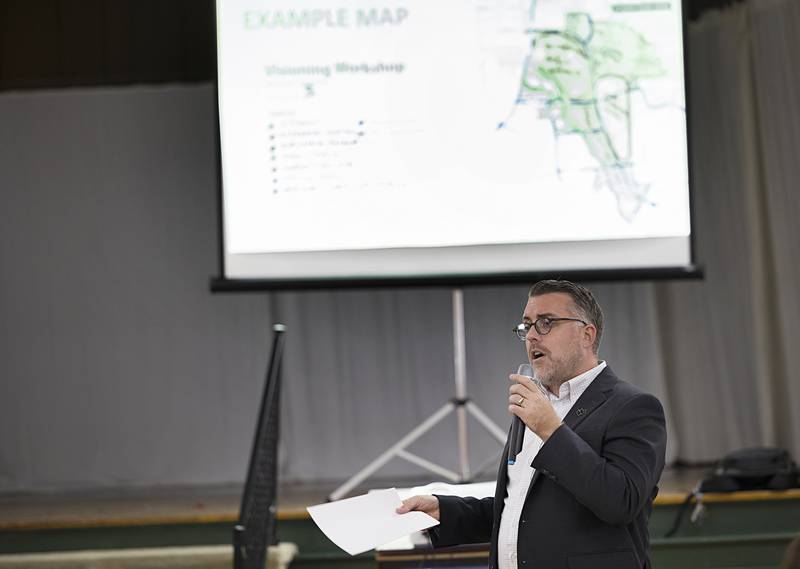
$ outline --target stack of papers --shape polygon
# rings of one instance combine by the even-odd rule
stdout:
[[[439,522],[432,517],[421,512],[411,512],[404,514],[398,514],[394,511],[403,504],[396,489],[392,488],[387,490],[373,491],[364,495],[329,503],[311,506],[306,509],[314,521],[325,535],[338,546],[351,555],[357,555],[416,532],[438,525]]]

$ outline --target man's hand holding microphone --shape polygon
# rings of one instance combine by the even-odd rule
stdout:
[[[547,440],[562,423],[549,400],[542,385],[533,379],[533,374],[529,364],[522,364],[517,373],[509,376],[512,384],[509,388],[509,412],[515,416],[509,451],[509,464],[512,464],[521,448],[525,425],[538,435],[543,441]],[[395,510],[399,515],[413,511],[422,511],[440,522],[439,501],[434,495],[417,495],[404,500],[402,506]]]

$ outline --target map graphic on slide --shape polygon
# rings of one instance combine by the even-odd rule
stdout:
[[[635,118],[632,106],[632,94],[641,89],[640,80],[666,76],[667,72],[655,48],[644,35],[625,23],[595,20],[590,13],[577,11],[565,14],[561,28],[540,28],[535,26],[536,0],[530,10],[534,25],[527,30],[530,42],[517,97],[510,116],[498,126],[503,129],[512,119],[515,111],[520,105],[535,104],[539,109],[539,116],[549,121],[557,144],[560,137],[578,136],[596,166],[594,188],[608,190],[615,196],[618,212],[628,222],[632,221],[642,206],[647,203],[650,184],[638,181],[634,173],[632,125]]]
[[[686,259],[690,222],[682,2],[673,0],[400,0],[388,4],[360,0],[322,4],[314,0],[219,0],[220,138],[224,163],[226,245],[234,255],[269,255],[277,270],[292,270],[288,253],[342,251],[366,259],[388,249],[402,259],[409,251],[442,248],[441,255],[465,255],[470,247],[506,247],[519,257],[498,256],[495,263],[507,270],[534,262],[550,263],[538,254],[555,246],[584,251],[569,262],[599,266],[592,253],[595,247],[629,247],[645,267],[655,258]],[[553,255],[552,268],[562,267],[565,257]],[[622,253],[608,265],[629,264]],[[242,257],[242,266],[255,261]]]

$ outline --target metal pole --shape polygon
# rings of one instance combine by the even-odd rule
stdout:
[[[457,288],[452,291],[453,321],[454,355],[454,365],[457,407],[456,411],[457,415],[459,458],[459,470],[462,480],[471,480],[468,452],[466,399],[467,395],[466,386],[466,357],[463,291]]]

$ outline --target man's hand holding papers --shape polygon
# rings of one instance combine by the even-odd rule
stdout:
[[[438,520],[422,511],[410,511],[405,515],[398,512],[404,505],[396,490],[392,489],[376,491],[356,497],[306,508],[312,518],[325,535],[338,546],[351,555],[356,555],[415,532],[438,525]],[[436,510],[438,518],[438,499]]]
[[[440,517],[439,506],[439,500],[435,496],[429,495],[417,495],[403,501],[402,507],[397,508],[396,512],[399,514],[404,514],[415,511],[422,512],[439,521]]]

